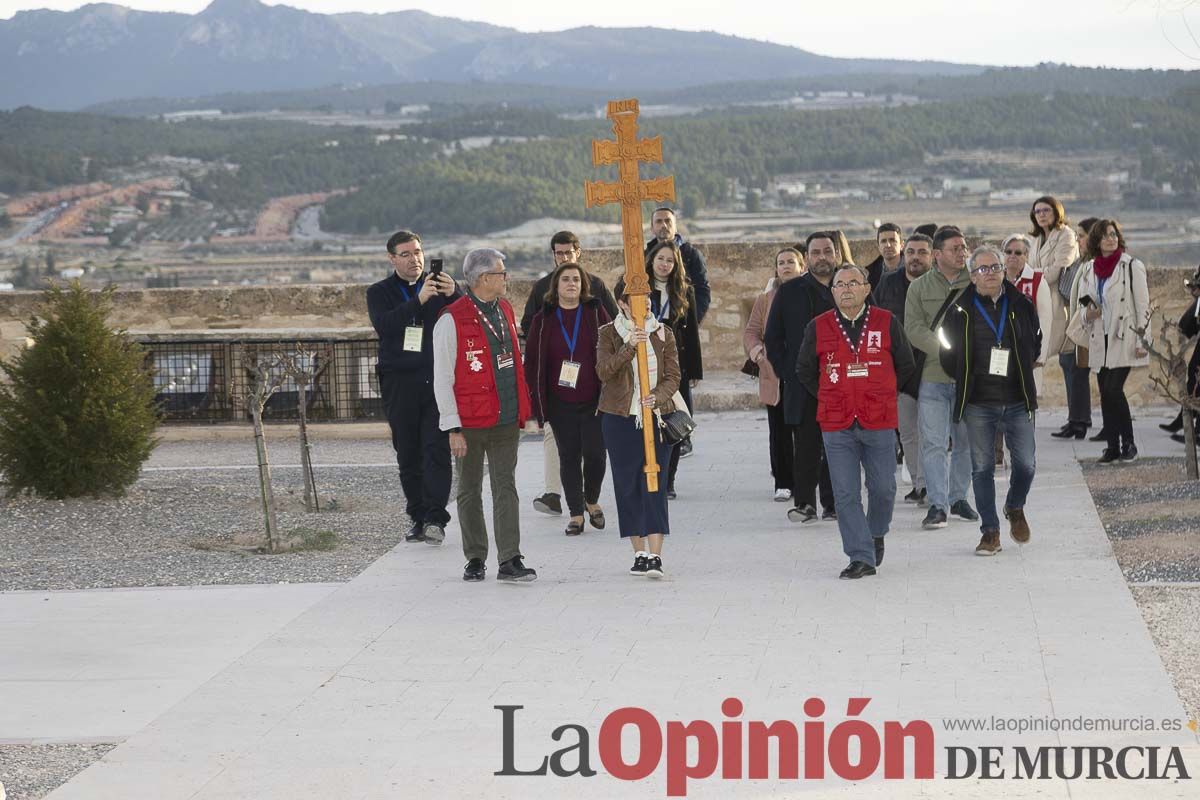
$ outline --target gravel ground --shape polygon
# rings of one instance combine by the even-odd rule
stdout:
[[[1116,556],[1127,580],[1132,583],[1152,581],[1185,583],[1200,582],[1200,481],[1187,480],[1182,458],[1144,458],[1129,466],[1100,466],[1092,462],[1083,463],[1083,473]]]
[[[28,498],[0,499],[0,590],[36,590],[183,585],[348,581],[401,540],[409,524],[403,509],[395,466],[368,468],[329,468],[320,470],[318,487],[324,500],[336,499],[338,509],[310,515],[302,510],[300,471],[280,469],[273,474],[280,526],[285,531],[303,527],[335,532],[339,546],[328,552],[304,552],[268,556],[196,548],[197,543],[232,543],[235,536],[260,533],[263,525],[255,470],[201,470],[146,472],[123,498],[50,501]]]
[[[1200,649],[1195,645],[1200,639],[1200,588],[1166,587],[1134,587],[1133,592],[1166,667],[1171,676],[1189,719],[1200,719]]]
[[[67,744],[63,745],[0,745],[0,783],[7,792],[8,800],[36,800],[45,796],[114,748],[116,744]]]

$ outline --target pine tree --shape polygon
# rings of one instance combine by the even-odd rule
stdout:
[[[121,494],[137,480],[142,465],[156,445],[154,434],[158,421],[154,383],[142,348],[121,332],[110,329],[106,321],[111,309],[112,288],[94,294],[87,291],[76,281],[66,288],[56,286],[47,290],[37,314],[27,326],[35,345],[17,354],[11,361],[0,360],[0,369],[9,381],[0,383],[0,467],[10,495],[28,491],[49,498]]]

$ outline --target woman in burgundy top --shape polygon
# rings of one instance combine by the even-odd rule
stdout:
[[[605,526],[604,514],[598,502],[606,468],[606,455],[597,408],[601,384],[596,373],[598,329],[612,320],[599,301],[590,296],[588,277],[580,265],[568,263],[562,265],[553,273],[543,309],[534,316],[528,332],[525,368],[532,404],[532,412],[541,424],[549,423],[554,433],[559,456],[561,481],[571,517],[565,532],[569,536],[582,534],[585,510],[593,527],[599,529]]]

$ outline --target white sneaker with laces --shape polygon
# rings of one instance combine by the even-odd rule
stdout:
[[[792,494],[792,490],[785,488],[780,488],[775,490],[774,497],[774,502],[787,502],[791,500]]]

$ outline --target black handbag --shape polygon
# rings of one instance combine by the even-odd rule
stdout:
[[[667,414],[661,415],[663,424],[660,429],[663,440],[668,444],[676,444],[684,440],[694,431],[696,424],[688,412],[682,409],[678,409]]]
[[[740,371],[744,374],[756,378],[760,377],[760,369],[758,364],[747,358]]]

